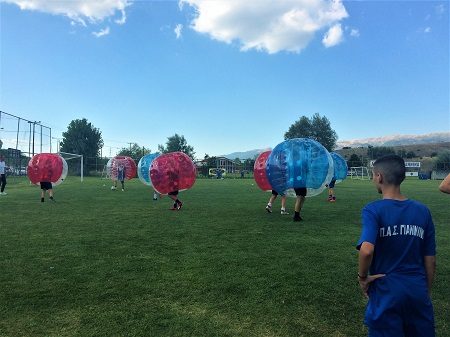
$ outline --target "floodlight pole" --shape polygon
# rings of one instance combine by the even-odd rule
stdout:
[[[41,123],[41,121],[36,121],[32,122],[33,124],[33,135],[32,150],[33,152],[32,153],[34,157],[35,145],[35,128],[36,124],[40,125]],[[42,137],[42,133],[41,131],[41,135]],[[42,141],[41,144],[42,146]]]

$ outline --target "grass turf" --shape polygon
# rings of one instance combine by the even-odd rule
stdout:
[[[294,224],[292,217],[279,215],[279,199],[275,202],[273,214],[267,214],[264,208],[270,195],[259,190],[251,179],[198,180],[191,190],[179,193],[184,205],[182,211],[169,211],[172,201],[167,197],[152,201],[152,190],[135,180],[126,183],[126,192],[110,191],[110,182],[90,177],[82,183],[70,176],[64,183],[55,189],[55,203],[40,203],[40,190],[23,179],[10,179],[7,188],[8,195],[0,197],[1,220],[0,225],[0,336],[356,336],[367,335],[362,322],[365,303],[356,281],[357,252],[354,247],[360,233],[360,212],[363,205],[379,197],[369,181],[347,180],[336,186],[337,203],[327,203],[325,194],[307,199],[302,214],[305,221]],[[438,251],[438,272],[433,294],[438,336],[450,336],[450,292],[447,286],[450,282],[450,197],[437,191],[437,181],[421,181],[414,179],[403,182],[403,193],[430,206],[436,227]],[[293,211],[293,199],[288,199],[288,211]]]

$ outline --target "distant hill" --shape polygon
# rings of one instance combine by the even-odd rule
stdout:
[[[232,160],[238,158],[241,160],[249,159],[253,159],[257,156],[262,152],[266,151],[266,149],[254,149],[256,150],[252,150],[241,152],[235,152],[225,155],[222,156]]]
[[[450,142],[450,132],[438,132],[434,133],[420,135],[393,135],[375,138],[370,138],[354,140],[345,140],[336,142],[339,150],[345,147],[366,147],[370,145],[373,146],[400,146],[404,145],[425,144],[433,143]]]
[[[367,148],[369,145],[374,146],[385,146],[394,147],[395,151],[401,150],[411,151],[416,153],[418,157],[430,157],[436,153],[444,149],[450,149],[450,132],[438,132],[422,135],[393,135],[375,138],[370,138],[355,140],[345,140],[337,142],[337,149],[336,151],[347,157],[354,153],[361,155],[367,155]],[[257,149],[241,152],[234,152],[223,156],[232,160],[238,158],[242,160],[249,159],[253,159],[260,153],[268,149]]]
[[[392,146],[384,145],[392,148],[397,154],[399,150],[404,150],[406,153],[411,152],[415,154],[414,159],[421,159],[424,157],[435,157],[439,153],[444,150],[450,150],[450,140],[449,142],[429,143],[423,144],[401,145]],[[342,149],[336,150],[337,153],[341,154],[344,158],[349,159],[352,154],[356,154],[360,157],[367,157],[369,149],[366,147],[360,146],[362,147],[353,147]]]

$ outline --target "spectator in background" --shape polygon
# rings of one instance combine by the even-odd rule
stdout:
[[[7,184],[6,179],[6,166],[3,155],[0,155],[0,187],[1,185],[0,195],[4,196],[8,194],[5,192],[4,192],[6,184]]]

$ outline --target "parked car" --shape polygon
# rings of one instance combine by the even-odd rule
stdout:
[[[22,167],[14,169],[14,175],[21,176],[27,175],[27,168],[25,167]]]

